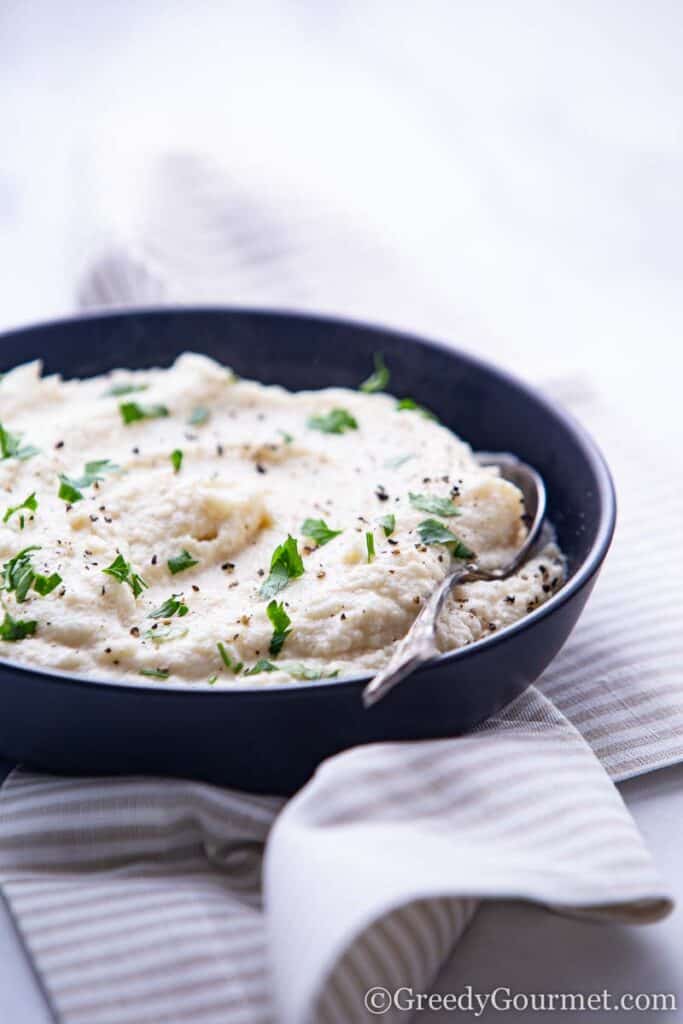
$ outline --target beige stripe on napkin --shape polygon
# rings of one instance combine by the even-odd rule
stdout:
[[[582,733],[612,778],[621,780],[683,760],[683,629],[680,622],[683,603],[683,447],[673,437],[668,447],[633,430],[621,409],[614,408],[608,397],[594,397],[577,408],[604,451],[613,472],[618,499],[618,521],[613,545],[586,609],[568,643],[540,680],[539,687]]]

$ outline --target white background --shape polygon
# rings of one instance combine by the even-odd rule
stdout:
[[[680,459],[681,439],[683,216],[683,8],[676,0],[472,3],[206,3],[0,0],[0,327],[70,312],[91,261],[115,244],[145,261],[167,297],[304,307],[359,316],[443,337],[567,393],[578,404],[590,389],[619,403],[635,431]],[[603,928],[556,918],[534,908],[490,907],[480,913],[442,980],[443,991],[509,985],[523,991],[676,991],[683,1006],[681,914],[648,930]],[[683,898],[683,769],[671,769],[622,787],[668,882]],[[37,1024],[45,1014],[10,930],[0,928],[0,1019]]]

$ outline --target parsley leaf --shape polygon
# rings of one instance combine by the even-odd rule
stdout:
[[[181,449],[176,449],[171,453],[170,458],[174,471],[177,475],[181,467],[183,459],[183,453]]]
[[[365,536],[366,542],[367,556],[367,560],[369,564],[374,560],[375,555],[375,551],[374,534],[371,532],[366,532]]]
[[[288,535],[287,540],[276,548],[271,558],[270,573],[268,577],[261,587],[259,592],[262,599],[269,599],[273,597],[286,586],[290,579],[299,578],[304,572],[304,564],[298,551],[296,539]]]
[[[73,504],[83,499],[83,495],[73,481],[63,474],[59,474],[60,486],[58,492],[58,497],[69,504]]]
[[[324,415],[310,417],[307,422],[308,427],[325,433],[340,434],[347,430],[358,429],[358,424],[356,420],[346,409],[336,408]]]
[[[52,573],[49,577],[42,574],[36,573],[33,582],[33,589],[41,596],[48,596],[62,581],[62,577],[56,573]]]
[[[399,400],[396,407],[398,411],[416,411],[426,418],[438,421],[438,419],[435,414],[423,406],[418,404],[413,398],[406,397]]]
[[[158,619],[165,618],[169,618],[177,614],[179,618],[185,616],[189,611],[188,607],[182,600],[182,595],[178,594],[174,594],[169,598],[163,604],[148,615],[148,618]]]
[[[206,407],[198,406],[193,409],[187,423],[194,426],[205,424],[209,420],[211,412]]]
[[[243,667],[243,663],[232,659],[225,646],[222,642],[218,642],[216,645],[222,661],[225,667],[236,675],[239,674]]]
[[[140,670],[139,674],[143,676],[161,679],[163,680],[168,679],[170,673],[168,669],[161,669],[157,668],[153,669],[146,669],[144,668]]]
[[[290,663],[281,663],[279,667],[285,671],[294,678],[301,680],[319,680],[323,678],[333,678],[339,675],[339,670],[327,671],[320,669],[313,669],[300,662],[292,662]]]
[[[266,609],[267,616],[273,626],[274,630],[269,647],[269,652],[273,657],[277,656],[280,652],[286,639],[291,632],[291,621],[284,607],[284,603],[278,603],[274,600],[271,600]]]
[[[199,564],[186,549],[182,549],[181,553],[167,561],[167,565],[171,573],[175,575]]]
[[[103,479],[102,473],[118,471],[120,467],[112,462],[108,459],[101,459],[92,461],[85,464],[83,477],[80,478],[78,485],[84,487],[90,486],[93,483]]]
[[[277,667],[267,660],[265,659],[260,659],[249,669],[245,670],[243,674],[245,676],[251,676],[265,672],[270,672],[277,671]]]
[[[463,541],[458,538],[453,532],[435,519],[427,519],[420,523],[417,527],[422,543],[427,545],[442,544],[448,546],[451,553],[455,558],[466,559],[473,558],[474,554]]]
[[[307,518],[301,526],[301,530],[304,535],[313,539],[319,546],[323,546],[344,531],[340,530],[334,530],[328,527],[324,520]]]
[[[5,609],[5,616],[3,621],[0,625],[0,639],[10,642],[16,642],[34,634],[38,623],[34,620],[15,620]]]
[[[170,627],[166,629],[159,629],[156,625],[144,632],[143,638],[151,641],[157,645],[160,645],[178,639],[184,638],[189,633],[188,629],[180,630],[175,630]]]
[[[144,391],[148,388],[148,384],[113,384],[103,395],[103,397],[113,396],[118,397],[133,393]]]
[[[33,446],[29,445],[22,447],[21,442],[22,435],[12,435],[0,422],[0,460],[12,458],[16,458],[21,461],[25,461],[38,454],[40,450]]]
[[[35,492],[33,492],[20,504],[16,506],[11,506],[6,509],[2,522],[7,523],[13,514],[22,510],[24,510],[35,512],[38,507],[38,502],[36,498]],[[24,516],[21,514],[20,519],[21,529],[24,529]]]
[[[292,443],[294,439],[293,436],[286,431],[282,430],[278,430],[278,433],[282,436],[284,444],[288,445]]]
[[[373,393],[385,391],[389,383],[390,377],[390,372],[384,362],[383,353],[374,353],[374,372],[359,386],[359,390],[366,393]]]
[[[31,552],[39,550],[39,546],[33,545],[21,550],[18,554],[3,564],[3,581],[2,588],[8,592],[14,592],[18,603],[23,603],[33,583],[35,573],[31,564]]]
[[[33,545],[24,549],[3,565],[3,580],[1,588],[9,592],[14,592],[18,603],[23,603],[32,587],[41,596],[46,596],[50,593],[62,582],[62,578],[56,573],[46,576],[35,571],[31,563],[31,552],[40,550],[39,546]]]
[[[169,416],[169,412],[166,406],[160,404],[154,405],[141,405],[136,402],[124,402],[119,404],[119,410],[124,424],[127,425],[133,422],[146,419],[165,417]]]
[[[77,478],[71,478],[63,474],[59,475],[60,483],[58,497],[71,504],[83,499],[81,488],[89,487],[94,483],[103,479],[102,473],[117,471],[120,467],[107,459],[86,462],[83,475]]]
[[[438,515],[444,517],[460,516],[460,511],[453,503],[450,499],[427,494],[409,492],[409,500],[411,505],[418,510]]]
[[[108,567],[102,570],[102,572],[111,576],[116,579],[121,583],[126,583],[132,589],[135,599],[149,586],[144,579],[138,574],[133,571],[130,563],[126,561],[122,555],[119,553],[113,563]]]
[[[383,528],[385,536],[388,537],[394,532],[395,526],[395,514],[387,514],[379,520],[379,525]]]

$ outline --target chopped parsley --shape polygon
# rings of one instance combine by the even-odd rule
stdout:
[[[211,686],[215,684],[218,680],[218,676],[214,674],[207,679],[207,684]]]
[[[301,530],[304,535],[313,539],[318,546],[323,546],[343,532],[342,530],[334,530],[327,526],[324,520],[307,518],[302,525]]]
[[[192,411],[188,421],[189,425],[197,426],[206,423],[210,417],[210,410],[202,406],[197,406]]]
[[[366,542],[367,555],[367,559],[368,563],[372,562],[375,556],[375,551],[374,534],[371,532],[366,532],[365,536]]]
[[[407,462],[416,457],[412,453],[388,459],[383,464],[385,468],[395,469],[399,468]]]
[[[112,396],[117,397],[121,397],[129,394],[143,391],[148,388],[148,384],[114,384],[104,393],[103,397],[108,397]]]
[[[414,411],[418,412],[427,419],[437,420],[436,415],[426,408],[416,402],[413,398],[407,397],[398,400],[396,409],[399,411]]]
[[[282,436],[284,444],[288,445],[292,443],[294,439],[293,436],[286,431],[282,430],[278,430],[278,433]]]
[[[167,561],[167,565],[170,571],[174,575],[187,570],[199,564],[186,549],[182,549],[181,553]]]
[[[181,630],[174,630],[170,627],[165,630],[159,629],[155,626],[148,630],[143,634],[143,638],[151,641],[158,645],[166,643],[177,639],[181,639],[187,635],[189,631],[187,629]]]
[[[411,505],[418,510],[445,517],[459,516],[461,514],[459,510],[449,498],[444,498],[433,495],[409,492],[409,500]]]
[[[189,611],[188,607],[182,600],[182,595],[178,594],[174,594],[164,602],[161,606],[150,613],[147,617],[155,619],[170,618],[177,614],[179,618],[185,616]]]
[[[119,404],[119,410],[124,424],[127,425],[134,422],[142,420],[165,417],[169,416],[169,412],[166,406],[160,404],[152,405],[142,405],[136,402],[124,402]]]
[[[161,679],[163,680],[168,679],[170,673],[168,669],[162,669],[157,668],[153,669],[141,669],[139,674],[143,676]]]
[[[270,672],[277,671],[277,667],[266,659],[260,659],[250,668],[245,670],[243,674],[245,676],[251,676],[265,672]]]
[[[103,459],[85,463],[83,476],[76,478],[71,478],[63,474],[59,476],[60,484],[57,496],[71,505],[84,498],[80,488],[85,488],[103,479],[102,473],[117,471],[120,467],[107,459]]]
[[[326,433],[337,434],[342,434],[347,430],[358,429],[358,424],[356,420],[347,410],[340,408],[335,408],[327,414],[319,416],[314,416],[308,419],[307,424],[310,428]]]
[[[269,652],[273,657],[277,656],[280,652],[286,639],[291,632],[291,621],[284,607],[284,603],[278,603],[274,600],[271,600],[266,609],[267,615],[274,629],[269,648]]]
[[[7,523],[12,516],[18,512],[22,513],[20,516],[20,529],[24,530],[25,518],[23,514],[23,510],[34,512],[38,510],[38,502],[34,491],[20,504],[15,506],[11,506],[6,509],[2,522]]]
[[[21,442],[22,435],[15,435],[11,433],[0,422],[0,460],[15,458],[21,461],[25,461],[38,454],[40,450],[32,445],[27,445],[22,447]]]
[[[172,452],[170,456],[170,460],[172,464],[174,472],[178,473],[181,467],[183,459],[183,453],[181,449],[177,449]]]
[[[36,573],[33,582],[33,589],[41,596],[48,596],[62,581],[62,577],[56,573],[52,573],[49,577],[42,574]]]
[[[390,377],[390,372],[384,362],[383,354],[380,352],[374,354],[374,372],[359,386],[359,390],[366,393],[373,393],[385,391],[389,383]]]
[[[474,554],[463,541],[437,520],[428,519],[421,522],[417,527],[422,543],[427,545],[442,544],[448,546],[453,557],[463,559],[473,558]]]
[[[3,621],[0,625],[0,639],[10,642],[16,642],[34,634],[38,623],[34,620],[15,620],[5,609],[5,616]]]
[[[290,580],[302,576],[304,572],[304,564],[298,551],[296,539],[288,535],[287,539],[275,549],[271,559],[270,572],[268,577],[261,587],[259,592],[262,599],[269,599],[273,597],[285,587]]]
[[[60,485],[57,496],[69,504],[73,504],[83,499],[83,495],[80,490],[76,487],[74,482],[64,475],[60,473]]]
[[[130,563],[126,561],[122,555],[119,553],[113,563],[108,567],[102,570],[102,572],[111,576],[121,583],[126,583],[132,590],[136,599],[148,585],[141,575],[133,571]]]
[[[339,670],[328,671],[309,667],[302,663],[298,662],[293,662],[289,663],[282,663],[278,666],[294,678],[301,680],[319,680],[323,678],[334,678],[339,674]]]
[[[222,642],[218,642],[216,645],[224,666],[235,675],[239,674],[243,667],[243,663],[232,659],[225,646]]]
[[[379,523],[383,530],[386,537],[389,537],[394,532],[395,526],[395,514],[387,514],[380,519]]]
[[[50,593],[62,582],[62,578],[56,573],[46,576],[35,571],[31,563],[31,552],[40,550],[39,546],[33,545],[24,549],[11,559],[4,563],[2,573],[2,583],[0,588],[8,592],[14,592],[17,602],[23,603],[31,589],[35,590],[40,596],[46,596]]]

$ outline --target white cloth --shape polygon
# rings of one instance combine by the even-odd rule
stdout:
[[[0,880],[59,1020],[67,1024],[218,1024],[226,1022],[346,1024],[374,1019],[363,1001],[372,988],[426,991],[482,900],[517,898],[598,920],[635,923],[657,920],[670,910],[670,900],[621,798],[579,733],[533,688],[475,733],[459,739],[365,746],[331,758],[292,801],[241,794],[197,783],[152,779],[62,779],[16,771],[0,791]],[[399,1010],[383,1015],[389,1022],[407,1019]]]

